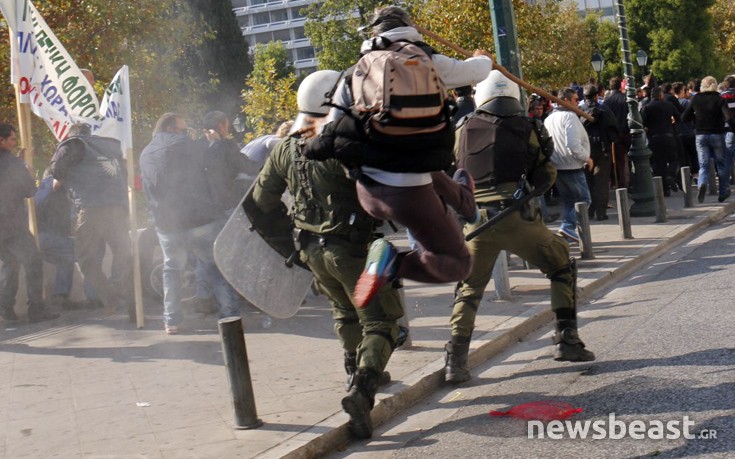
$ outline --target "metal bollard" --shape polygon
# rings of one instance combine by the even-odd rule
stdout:
[[[582,259],[594,259],[588,211],[588,204],[584,202],[576,202],[575,207],[576,215],[577,219],[578,233],[580,237],[580,241],[579,246]]]
[[[690,208],[694,206],[693,200],[694,196],[691,185],[692,181],[691,171],[689,166],[681,167],[681,188],[684,194],[684,208]]]
[[[500,300],[511,300],[512,298],[509,276],[508,259],[505,251],[500,251],[493,268],[492,276],[494,280],[496,298]]]
[[[627,190],[626,188],[619,188],[615,190],[616,194],[617,208],[618,213],[619,225],[621,230],[621,234],[624,239],[633,239],[631,224],[630,209]]]
[[[718,195],[718,190],[716,182],[718,178],[716,173],[715,160],[714,158],[710,158],[708,165],[708,175],[709,173],[708,180],[709,180],[708,187],[708,195]]]
[[[225,364],[229,377],[235,413],[235,429],[245,430],[258,428],[263,425],[262,420],[258,419],[255,404],[243,330],[242,319],[238,317],[227,317],[217,321],[222,341],[222,347]]]
[[[667,221],[667,214],[665,201],[664,197],[663,178],[659,176],[653,177],[654,205],[656,218],[655,221],[657,223],[662,223]]]

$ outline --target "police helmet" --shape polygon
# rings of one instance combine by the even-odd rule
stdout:
[[[488,104],[498,111],[490,110],[494,113],[501,115],[509,115],[516,114],[523,111],[520,101],[521,94],[519,86],[505,76],[498,70],[492,70],[487,78],[476,85],[474,100],[478,107]]]
[[[307,126],[306,125],[307,118],[321,118],[326,116],[330,112],[330,108],[327,104],[330,100],[330,94],[340,78],[341,73],[333,70],[321,70],[309,74],[300,84],[297,95],[297,101],[299,112],[289,133],[293,133]]]

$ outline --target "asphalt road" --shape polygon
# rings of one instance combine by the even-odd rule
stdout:
[[[580,308],[581,336],[598,358],[595,362],[571,364],[552,361],[551,326],[542,329],[473,372],[473,380],[461,386],[446,388],[377,430],[373,441],[355,442],[331,456],[367,459],[392,457],[403,458],[623,458],[646,457],[671,458],[694,457],[735,458],[735,266],[735,219],[731,216]],[[588,424],[587,438],[573,438],[565,425],[546,424],[543,438],[529,438],[527,420],[488,416],[490,411],[543,400],[565,402],[584,411],[568,419],[579,429]],[[683,438],[685,421],[690,438]],[[627,435],[621,436],[622,424]]]

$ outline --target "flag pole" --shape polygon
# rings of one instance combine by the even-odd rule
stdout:
[[[123,116],[127,123],[125,135],[125,155],[127,167],[129,202],[129,217],[131,232],[133,263],[133,272],[136,326],[140,329],[144,328],[145,324],[144,308],[142,294],[142,287],[138,228],[137,209],[135,189],[135,159],[133,151],[132,138],[132,110],[130,98],[130,93],[129,74],[127,66],[124,66],[122,87],[124,102],[122,105],[124,111]]]
[[[29,103],[21,103],[21,92],[18,84],[14,84],[17,110],[18,126],[18,130],[23,157],[31,174],[35,181],[34,154],[31,123],[31,112]],[[34,197],[29,197],[27,201],[29,224],[29,229],[34,237],[37,248],[40,248],[38,236],[38,230]],[[9,29],[11,41],[14,36],[13,31]]]

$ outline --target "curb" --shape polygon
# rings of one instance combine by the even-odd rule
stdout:
[[[473,343],[480,344],[469,352],[469,367],[473,368],[499,354],[514,343],[552,321],[554,316],[547,301],[542,301],[521,314],[511,318],[501,326],[508,325],[501,330],[494,330],[472,339]],[[354,440],[349,431],[347,424],[343,421],[345,414],[340,412],[327,418],[321,426],[314,426],[259,457],[282,457],[290,459],[309,459],[322,457]],[[388,388],[388,395],[379,399],[371,414],[376,427],[388,421],[401,412],[415,404],[430,393],[447,386],[444,380],[444,356],[412,374],[400,385],[392,390]],[[731,202],[712,214],[693,224],[626,262],[604,276],[578,288],[580,303],[585,302],[600,292],[608,288],[663,254],[671,248],[703,229],[723,219],[735,210],[735,202]],[[324,432],[325,426],[334,425],[332,429]],[[309,440],[299,440],[303,436],[313,437]]]

